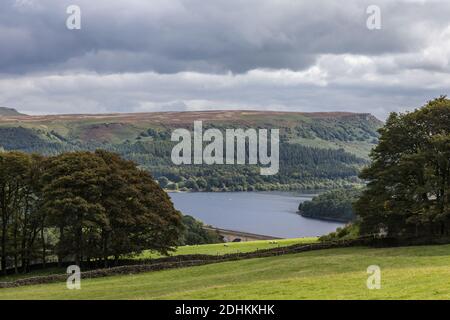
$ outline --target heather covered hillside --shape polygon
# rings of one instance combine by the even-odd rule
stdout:
[[[0,148],[46,154],[56,154],[67,151],[104,149],[118,153],[127,158],[135,161],[144,168],[149,169],[165,188],[175,190],[241,191],[250,190],[277,190],[338,187],[358,183],[357,173],[366,162],[370,150],[377,142],[378,135],[377,130],[383,123],[369,114],[339,113],[262,112],[256,111],[205,111],[203,112],[171,112],[87,115],[59,115],[35,116],[7,115],[0,117]],[[223,130],[230,128],[280,129],[280,172],[273,176],[260,176],[258,166],[201,165],[187,166],[173,166],[170,155],[175,142],[170,141],[172,130],[179,128],[186,128],[192,130],[194,121],[203,121],[204,130],[214,127]]]
[[[16,110],[12,108],[0,107],[0,117],[5,116],[22,116],[25,114],[20,113]]]

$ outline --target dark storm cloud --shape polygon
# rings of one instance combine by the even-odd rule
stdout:
[[[344,53],[374,55],[413,51],[422,45],[427,35],[415,27],[414,23],[433,24],[443,23],[448,20],[449,6],[442,7],[437,3],[431,2],[425,6],[419,2],[361,1],[354,1],[240,0],[155,0],[151,1],[69,0],[3,0],[0,6],[0,73],[23,73],[37,71],[88,70],[102,73],[155,71],[162,73],[172,73],[184,71],[240,73],[259,68],[302,70],[313,64],[319,54],[340,54]],[[378,2],[383,12],[383,32],[369,32],[366,27],[366,7],[374,2]],[[68,30],[65,25],[67,5],[78,4],[82,11],[82,30]],[[419,10],[421,19],[415,19]]]

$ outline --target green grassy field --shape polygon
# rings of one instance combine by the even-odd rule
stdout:
[[[245,242],[209,244],[203,245],[182,246],[178,247],[175,251],[170,253],[170,255],[188,255],[195,254],[218,255],[222,255],[232,253],[240,253],[251,252],[259,250],[287,246],[297,244],[304,244],[318,242],[318,237],[306,237],[304,238],[300,238],[282,239],[274,241],[265,240],[263,241],[253,241]],[[26,274],[21,273],[4,276],[0,276],[0,282],[8,281],[12,281],[25,278],[55,274],[65,274],[65,269],[55,267],[42,270],[36,270]],[[137,260],[153,258],[152,259],[164,257],[164,256],[154,252],[145,251],[141,254],[132,258]]]
[[[196,254],[221,255],[231,253],[242,253],[265,249],[287,246],[296,244],[317,242],[318,238],[316,237],[310,237],[308,238],[297,238],[276,240],[275,242],[267,240],[261,241],[254,241],[230,243],[225,244],[221,243],[217,244],[197,245],[179,247],[175,252],[171,253],[171,255],[185,255]],[[161,255],[147,251],[135,258],[137,259],[148,258],[156,258],[161,257]]]
[[[30,286],[0,290],[0,299],[450,299],[450,245],[382,249],[366,248],[349,248],[314,251],[291,255],[245,260],[133,275],[82,280],[82,290],[67,290],[64,283]],[[378,265],[381,269],[381,290],[368,290],[366,286],[367,275],[366,270],[369,265]]]

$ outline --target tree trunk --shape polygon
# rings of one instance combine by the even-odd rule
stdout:
[[[42,253],[42,265],[45,270],[46,267],[46,247],[44,235],[44,229],[43,225],[41,231],[41,235]]]
[[[2,226],[1,247],[1,260],[0,264],[1,266],[2,272],[5,276],[7,274],[6,267],[7,258],[6,255],[6,239],[7,227],[8,219],[6,203],[6,186],[2,184],[1,193],[1,205],[2,203],[1,210]]]
[[[18,268],[18,256],[16,252],[14,255],[14,270],[15,274],[18,274],[19,273]]]
[[[62,262],[63,264],[62,258],[63,258],[61,249],[59,246],[58,251],[58,267],[61,268],[62,268]],[[64,240],[64,229],[61,225],[60,227],[60,242],[63,242]]]
[[[1,266],[2,272],[5,276],[7,274],[6,267],[6,261],[7,263],[6,256],[6,222],[7,221],[3,220],[2,229],[1,248]]]
[[[82,252],[82,229],[80,228],[79,227],[76,233],[76,249],[75,260],[75,264],[81,268]]]
[[[108,236],[106,231],[103,231],[102,234],[102,244],[103,260],[103,264],[104,268],[107,268],[108,266],[108,255],[107,246]]]
[[[14,246],[13,244],[14,252],[14,270],[15,274],[18,274],[18,238],[17,236],[18,232],[18,228],[17,213],[15,214],[14,225],[13,240]],[[22,253],[23,255],[23,252]]]

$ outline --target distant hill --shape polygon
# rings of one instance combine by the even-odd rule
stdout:
[[[55,154],[66,151],[104,149],[116,152],[127,158],[135,161],[148,170],[169,189],[178,190],[240,191],[245,190],[274,190],[340,187],[358,182],[357,175],[361,167],[367,163],[369,150],[378,142],[377,130],[383,123],[370,114],[363,114],[342,112],[324,113],[277,112],[271,111],[200,111],[198,112],[169,112],[83,115],[11,116],[0,118],[0,149]],[[175,143],[170,141],[171,131],[177,128],[185,128],[192,130],[194,120],[202,120],[204,130],[213,127],[222,130],[229,128],[280,128],[280,173],[274,176],[260,176],[258,166],[203,165],[177,166],[171,163],[171,150]]]
[[[16,110],[12,108],[0,107],[0,116],[24,116],[25,114],[20,113]]]

